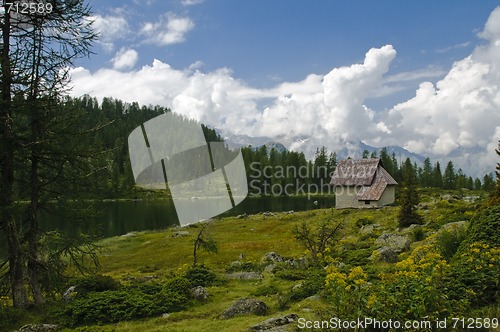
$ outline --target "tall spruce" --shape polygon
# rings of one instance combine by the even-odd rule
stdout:
[[[400,189],[399,203],[400,207],[398,215],[398,223],[400,227],[407,227],[413,224],[418,224],[422,223],[422,216],[417,212],[420,199],[417,189],[417,181],[416,172],[409,158],[408,157],[402,167],[403,180]]]
[[[456,185],[457,177],[452,161],[449,161],[445,169],[443,177],[443,188],[446,189],[456,189]]]

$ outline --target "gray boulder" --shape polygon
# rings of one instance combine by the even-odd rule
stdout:
[[[263,279],[263,275],[261,273],[257,272],[238,272],[234,273],[226,274],[226,278],[230,279],[247,280],[258,280]]]
[[[174,233],[173,232],[172,237],[176,238],[177,237],[181,237],[188,236],[190,234],[189,231],[178,231]]]
[[[262,301],[257,299],[249,298],[240,299],[223,312],[220,317],[223,319],[228,319],[234,317],[238,315],[247,315],[251,314],[256,315],[265,315],[269,309],[267,305]]]
[[[265,262],[273,263],[282,262],[284,261],[283,257],[278,254],[275,252],[269,252],[265,254],[262,259],[262,262],[267,263]]]
[[[456,221],[458,222],[454,222],[448,223],[442,226],[441,227],[438,231],[439,233],[453,231],[467,227],[467,221]]]
[[[398,253],[409,250],[410,246],[410,241],[407,236],[400,235],[388,233],[385,233],[376,239],[376,244],[382,246],[380,247],[386,246],[390,248],[396,253]]]
[[[262,322],[251,327],[249,331],[266,331],[270,332],[275,331],[283,331],[287,330],[281,328],[298,320],[298,315],[293,313],[288,315],[270,318]]]
[[[389,247],[385,246],[384,246],[376,250],[380,253],[380,258],[382,261],[392,263],[397,262],[398,258],[398,256],[396,252],[394,252],[394,250]]]
[[[65,302],[69,302],[76,296],[77,292],[76,286],[71,286],[63,293],[62,298],[62,300]]]
[[[360,230],[360,234],[363,235],[367,234],[372,234],[376,229],[380,228],[380,224],[378,223],[374,224],[371,224],[362,226]]]
[[[201,301],[206,300],[209,296],[209,294],[205,288],[201,286],[198,286],[191,289],[191,293],[194,299]]]
[[[29,325],[25,325],[18,330],[20,332],[48,332],[57,331],[59,327],[57,326],[59,325],[49,324],[27,324]]]

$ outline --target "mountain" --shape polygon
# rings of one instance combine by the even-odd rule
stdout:
[[[221,135],[229,148],[234,149],[250,146],[257,149],[264,145],[270,150],[273,148],[280,152],[288,150],[281,142],[277,142],[273,139],[269,137],[252,137],[245,135],[233,135],[225,136]]]
[[[219,133],[230,148],[239,148],[247,146],[251,146],[255,148],[265,145],[270,149],[273,147],[280,151],[287,150],[303,152],[308,160],[313,160],[315,155],[316,149],[325,146],[329,152],[336,152],[338,160],[345,159],[349,157],[357,159],[362,157],[363,150],[367,150],[371,153],[375,151],[379,157],[382,147],[375,147],[360,141],[344,141],[340,140],[333,146],[328,146],[322,138],[303,136],[278,136],[273,138],[264,136],[260,137],[252,137],[245,135],[235,135],[226,132],[225,134]],[[455,167],[455,170],[462,169],[465,174],[482,179],[485,174],[493,171],[493,169],[488,169],[477,159],[473,159],[482,151],[470,149],[457,149],[444,157],[429,156],[433,164],[439,160],[443,172],[448,161],[452,161]],[[401,146],[386,146],[387,152],[390,155],[395,154],[397,161],[401,164],[408,158],[419,166],[423,165],[426,156],[411,152]]]
[[[269,150],[274,147],[279,152],[286,150],[303,151],[307,159],[313,160],[317,148],[321,148],[324,144],[320,141],[311,137],[295,137],[279,136],[274,138],[262,136],[263,137],[252,137],[245,135],[233,135],[232,134],[221,135],[229,147],[234,149],[248,146],[252,146],[256,149],[264,145],[266,145]],[[337,152],[337,160],[345,159],[349,157],[354,158],[361,158],[364,150],[368,150],[370,153],[375,152],[380,156],[381,147],[374,147],[361,142],[346,141],[344,144],[340,144],[335,148],[325,146],[329,152]],[[398,161],[401,163],[408,158],[419,165],[423,164],[425,157],[421,155],[413,153],[399,146],[388,146],[386,148],[389,155],[395,154]]]

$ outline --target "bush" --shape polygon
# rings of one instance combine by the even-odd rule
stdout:
[[[424,239],[425,238],[425,234],[424,230],[420,227],[416,227],[412,232],[412,237],[414,241],[420,241]]]
[[[164,291],[176,293],[180,294],[186,297],[190,297],[191,295],[191,290],[193,287],[192,283],[187,279],[183,277],[175,277],[167,282],[164,288]]]
[[[447,279],[447,287],[450,291],[450,297],[456,299],[466,299],[472,304],[476,306],[481,306],[496,303],[500,297],[500,263],[499,259],[500,255],[500,247],[490,247],[487,243],[475,242],[469,245],[463,245],[452,265],[452,270]]]
[[[126,287],[119,290],[109,290],[98,292],[90,292],[76,299],[64,307],[54,308],[52,314],[59,320],[61,325],[72,327],[84,324],[99,324],[114,323],[127,320],[158,316],[164,313],[184,310],[189,306],[191,295],[190,291],[191,287],[191,283],[186,279],[181,277],[177,277],[168,281],[165,286],[154,284]]]
[[[466,230],[463,228],[455,228],[455,229],[439,232],[436,239],[436,245],[442,257],[448,261],[454,256],[461,244],[466,238]]]
[[[468,229],[467,240],[467,244],[471,244],[475,242],[481,242],[487,244],[492,247],[500,247],[500,232],[497,231],[500,229],[500,206],[495,206],[490,208],[483,210],[477,217],[472,220]]]
[[[192,286],[201,286],[205,287],[217,284],[218,280],[216,274],[207,268],[203,266],[198,266],[190,268],[185,274],[184,277],[191,282]]]
[[[12,329],[13,331],[13,326],[19,323],[20,319],[23,315],[21,310],[10,307],[3,307],[0,303],[0,330],[3,331],[8,331]]]
[[[111,290],[116,290],[120,288],[121,284],[117,281],[111,277],[97,274],[92,276],[82,277],[71,280],[70,284],[75,286],[79,296],[84,295],[91,292],[101,292]]]
[[[308,277],[302,282],[302,286],[292,290],[290,295],[290,299],[294,301],[298,301],[314,295],[318,293],[324,286],[326,273],[323,268],[319,270],[313,269],[308,269]]]
[[[359,228],[366,225],[373,224],[373,220],[370,218],[359,218],[356,222],[356,226]]]
[[[264,286],[259,286],[256,290],[251,293],[251,295],[256,296],[264,296],[273,295],[279,293],[279,289],[274,285],[262,285]]]
[[[306,278],[307,276],[307,270],[306,270],[291,266],[287,263],[277,263],[273,270],[275,277],[286,280],[302,280]]]
[[[96,324],[113,323],[130,319],[150,316],[157,313],[154,307],[152,296],[142,293],[136,289],[130,289],[118,291],[106,291],[98,293],[94,292],[89,293],[85,296],[74,300],[68,305],[60,309],[56,315],[62,324],[71,327],[84,324]]]

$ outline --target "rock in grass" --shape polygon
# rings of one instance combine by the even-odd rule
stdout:
[[[189,231],[178,231],[174,233],[173,232],[172,237],[176,238],[177,237],[181,237],[188,236],[190,234]]]
[[[270,318],[258,324],[251,327],[250,331],[260,332],[261,331],[269,331],[267,332],[276,331],[285,331],[279,327],[281,327],[296,322],[298,319],[298,315],[293,313],[288,315]]]
[[[57,331],[59,327],[57,326],[59,325],[49,324],[27,324],[29,325],[25,325],[18,330],[20,332],[48,332]]]
[[[396,252],[389,247],[385,246],[384,246],[378,249],[377,250],[380,256],[380,260],[384,261],[385,262],[393,263],[397,262],[398,258],[398,256]]]
[[[247,280],[258,280],[263,279],[263,275],[261,273],[257,272],[235,272],[237,273],[226,274],[226,278],[230,279]]]
[[[198,286],[191,289],[191,293],[194,299],[201,301],[206,300],[209,296],[209,294],[205,288],[201,286]]]
[[[282,256],[281,256],[275,252],[268,252],[263,256],[262,261],[264,263],[272,263],[283,262],[284,260]]]
[[[224,319],[228,319],[234,317],[238,315],[247,315],[251,314],[256,315],[261,315],[261,316],[266,314],[268,310],[268,306],[262,301],[257,299],[249,298],[242,298],[232,305],[221,314],[220,318]]]
[[[376,244],[377,244],[381,246],[386,246],[392,249],[395,253],[399,253],[405,251],[407,251],[410,247],[410,241],[406,236],[388,233],[383,233],[378,239],[377,237]]]

